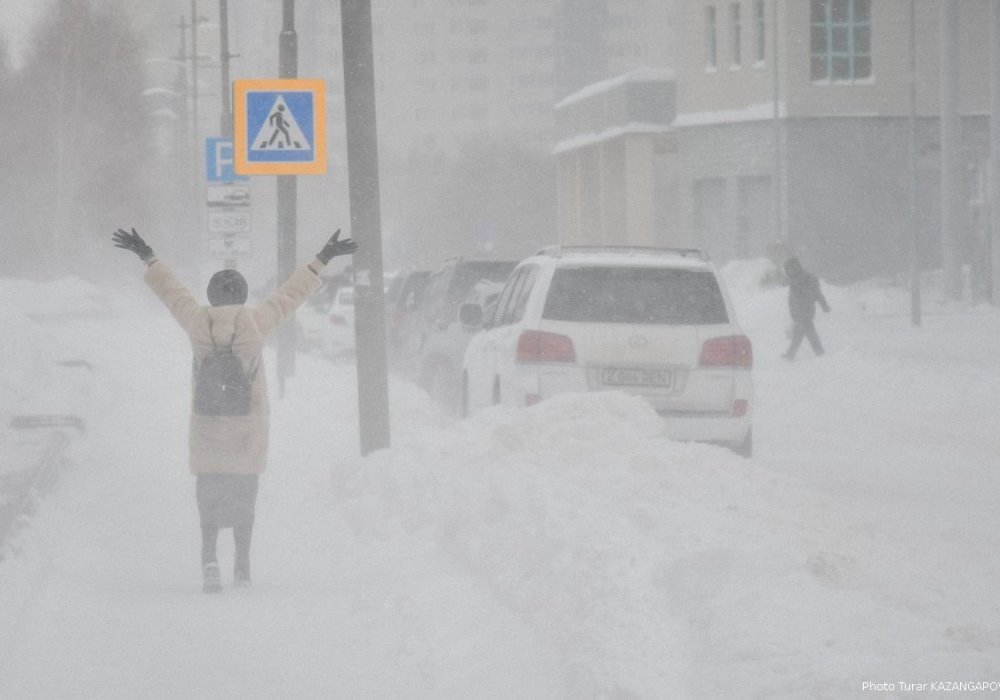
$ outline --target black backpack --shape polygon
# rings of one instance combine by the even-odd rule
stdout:
[[[212,323],[209,319],[209,330],[213,345],[213,351],[206,356],[199,366],[195,361],[193,374],[194,378],[193,405],[195,414],[206,416],[248,416],[251,412],[251,389],[257,370],[256,365],[249,374],[243,370],[239,357],[232,352],[231,341],[229,349],[219,349],[211,335]]]

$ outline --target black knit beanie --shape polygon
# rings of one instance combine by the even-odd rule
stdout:
[[[246,280],[237,270],[225,269],[217,272],[212,276],[208,284],[207,292],[208,300],[212,306],[218,306],[242,304],[246,302],[248,294],[248,288]]]

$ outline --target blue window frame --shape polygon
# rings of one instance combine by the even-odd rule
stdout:
[[[739,2],[730,2],[730,8],[731,50],[731,64],[733,67],[742,65],[742,43],[741,20],[741,8]]]
[[[764,0],[756,0],[754,8],[757,32],[756,33],[756,50],[755,61],[759,63],[765,61],[766,33],[766,28],[765,5]]]
[[[718,66],[717,43],[716,8],[710,5],[705,8],[705,39],[706,61],[707,67],[714,69]]]
[[[871,43],[871,0],[811,0],[811,78],[815,81],[828,81],[847,82],[870,78],[872,74]]]

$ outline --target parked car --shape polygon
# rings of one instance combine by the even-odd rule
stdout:
[[[458,308],[482,282],[502,283],[515,266],[517,261],[475,260],[456,258],[445,262],[428,277],[422,300],[416,311],[412,327],[404,345],[408,363],[408,373],[447,409],[457,412],[459,407],[462,362],[466,346],[475,330],[459,323]]]
[[[385,301],[387,317],[386,335],[390,356],[395,359],[409,334],[415,312],[419,306],[430,275],[430,270],[411,270],[398,273],[386,293]]]
[[[332,301],[303,305],[296,313],[303,349],[332,358],[351,356],[355,351],[355,325],[354,286],[341,286],[333,295]]]
[[[709,259],[697,250],[550,247],[521,262],[507,280],[493,308],[486,311],[477,304],[465,304],[459,312],[465,326],[480,328],[467,345],[462,369],[462,409],[465,414],[495,404],[531,405],[557,393],[616,390],[644,396],[663,418],[671,438],[723,443],[746,457],[752,454],[752,346],[738,325],[725,287]]]
[[[335,295],[332,303],[327,310],[327,312],[330,323],[336,326],[344,326],[350,328],[353,334],[355,323],[355,319],[354,286],[346,286],[340,288]]]

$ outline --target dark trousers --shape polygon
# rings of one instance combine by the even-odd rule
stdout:
[[[249,577],[249,557],[255,514],[255,506],[259,479],[258,475],[200,474],[197,478],[196,491],[202,535],[202,566],[217,561],[216,546],[219,530],[229,527],[233,528],[235,547],[234,571]]]
[[[806,320],[794,321],[790,347],[785,355],[789,360],[794,358],[803,339],[807,338],[815,355],[819,356],[824,354],[824,349],[815,328],[813,320]]]
[[[249,558],[253,526],[253,518],[233,525],[233,530],[235,546],[234,571],[243,574],[248,578],[250,569]],[[202,546],[201,559],[203,568],[206,564],[217,562],[216,548],[218,535],[220,528],[216,526],[202,524],[201,528],[202,536]]]

